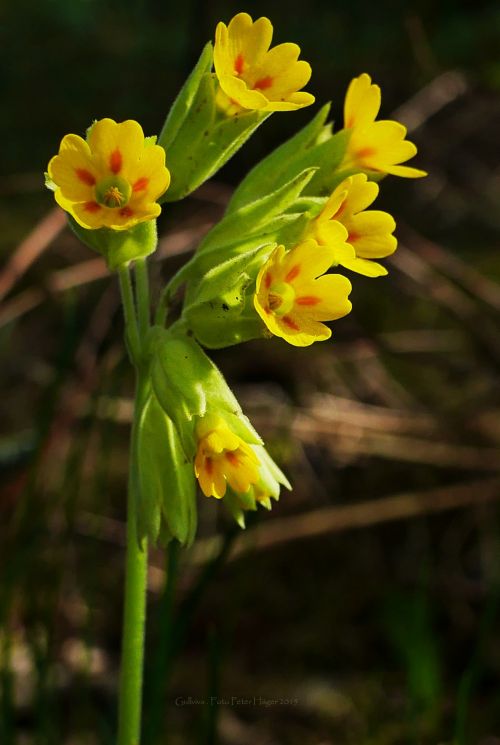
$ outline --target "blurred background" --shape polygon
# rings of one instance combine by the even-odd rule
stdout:
[[[353,313],[335,324],[333,340],[303,351],[279,342],[256,341],[213,355],[294,486],[268,514],[258,514],[244,533],[235,532],[221,504],[201,498],[199,538],[190,552],[170,551],[170,565],[177,565],[175,598],[165,590],[165,553],[151,552],[145,707],[145,745],[173,743],[239,745],[435,745],[500,745],[500,542],[498,501],[500,497],[500,255],[499,250],[500,8],[497,2],[313,0],[293,8],[289,2],[110,0],[20,0],[0,8],[1,175],[0,186],[0,346],[2,382],[0,405],[0,745],[99,745],[113,742],[121,619],[127,453],[133,379],[124,351],[117,282],[72,235],[43,185],[43,171],[65,132],[83,133],[93,118],[138,119],[148,135],[159,131],[168,108],[216,24],[242,10],[272,18],[277,42],[297,41],[314,70],[309,89],[319,102],[310,110],[274,116],[214,179],[185,201],[164,209],[152,274],[155,295],[221,213],[234,185],[256,161],[304,124],[324,100],[332,100],[334,117],[340,121],[345,88],[352,77],[366,70],[383,89],[383,116],[405,122],[420,150],[415,165],[430,171],[425,180],[385,179],[377,206],[396,215],[400,247],[388,263],[389,277],[375,280],[354,276]]]

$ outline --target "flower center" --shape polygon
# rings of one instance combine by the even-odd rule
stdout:
[[[96,201],[102,206],[114,209],[124,207],[128,202],[132,193],[132,189],[129,183],[122,177],[115,175],[102,180],[96,185],[95,190]]]
[[[284,282],[281,282],[271,285],[268,295],[268,302],[270,310],[276,315],[282,316],[288,313],[292,310],[295,300],[295,292],[291,284]]]

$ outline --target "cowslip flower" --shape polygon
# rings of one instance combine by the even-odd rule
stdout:
[[[198,423],[196,428],[197,448],[194,464],[195,475],[205,496],[212,496],[219,499],[224,497],[228,485],[237,493],[246,493],[252,485],[259,481],[259,459],[251,446],[234,433],[222,417],[214,415],[205,415]]]
[[[426,176],[426,172],[412,167],[400,165],[414,156],[417,152],[416,145],[405,139],[407,131],[405,127],[398,122],[390,120],[375,121],[381,105],[381,95],[380,86],[372,84],[370,75],[364,73],[351,81],[345,98],[344,109],[344,128],[351,131],[343,166],[345,167],[411,178]]]
[[[331,245],[335,251],[335,263],[365,276],[374,277],[386,275],[387,269],[372,259],[388,257],[397,249],[397,241],[393,233],[396,226],[394,219],[389,213],[377,210],[367,210],[377,197],[379,190],[378,184],[368,181],[366,174],[357,174],[342,181],[332,193],[321,212],[308,226],[306,236],[313,238],[321,245]]]
[[[88,133],[87,141],[75,134],[68,134],[62,140],[58,154],[52,158],[48,166],[49,186],[54,189],[56,202],[75,219],[78,224],[87,229],[110,228],[114,230],[126,230],[140,222],[156,218],[161,213],[161,206],[155,201],[169,188],[170,174],[165,165],[165,150],[144,136],[141,126],[134,119],[119,123],[107,117],[94,123]]]
[[[254,307],[271,333],[282,338],[294,346],[308,346],[316,341],[328,339],[331,335],[331,330],[321,322],[335,320],[349,313],[352,307],[348,297],[351,290],[351,284],[348,279],[340,275],[323,275],[335,261],[335,249],[328,245],[320,247],[315,240],[305,240],[287,252],[282,244],[277,247],[261,268],[257,277],[254,299]]]
[[[273,27],[269,19],[263,16],[254,22],[248,13],[240,13],[233,17],[228,26],[221,22],[217,25],[214,50],[214,62],[215,72],[221,88],[228,98],[229,102],[247,110],[271,111],[284,111],[298,109],[314,103],[314,96],[301,90],[309,81],[311,74],[311,66],[306,62],[298,59],[301,47],[292,43],[284,43],[270,49],[273,32]]]

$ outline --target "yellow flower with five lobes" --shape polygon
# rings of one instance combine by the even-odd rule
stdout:
[[[417,152],[416,145],[405,139],[407,131],[405,127],[398,122],[390,120],[375,121],[381,105],[381,95],[380,86],[372,84],[370,75],[364,73],[351,81],[345,98],[344,109],[344,128],[351,131],[343,167],[413,178],[426,176],[427,172],[411,167],[400,165],[414,156]]]
[[[366,276],[373,277],[387,275],[387,269],[372,259],[388,257],[397,249],[397,241],[393,234],[396,224],[391,214],[377,210],[367,210],[378,195],[379,189],[378,184],[368,181],[366,174],[358,174],[347,178],[338,185],[329,198],[322,211],[308,226],[306,236],[313,238],[321,245],[331,245],[335,251],[335,263]]]
[[[352,288],[348,279],[340,275],[323,275],[335,261],[335,249],[330,245],[320,246],[312,239],[304,241],[288,251],[281,245],[277,247],[261,268],[257,277],[254,299],[254,307],[271,333],[282,338],[294,346],[308,346],[314,342],[330,338],[331,330],[322,322],[335,320],[348,314],[352,307],[348,297]],[[339,230],[345,232],[341,225]]]
[[[228,485],[237,493],[246,493],[252,485],[257,484],[259,480],[259,460],[255,452],[250,445],[232,431],[224,419],[214,414],[208,414],[199,420],[196,428],[197,448],[194,464],[195,475],[205,496],[212,496],[219,499],[224,497]]]
[[[292,43],[284,43],[270,49],[273,32],[273,27],[269,19],[262,17],[255,21],[246,13],[240,13],[233,17],[228,26],[221,22],[217,25],[214,50],[214,68],[221,88],[231,103],[244,109],[264,111],[285,111],[298,109],[314,103],[314,96],[301,90],[309,81],[311,74],[311,66],[306,62],[298,59],[301,47]]]
[[[66,134],[61,143],[59,153],[50,160],[48,174],[58,204],[73,217],[80,226],[87,229],[110,228],[114,230],[126,230],[141,222],[154,219],[160,214],[161,208],[156,200],[166,191],[170,182],[170,174],[165,165],[165,150],[152,142],[150,138],[145,138],[141,127],[134,119],[119,123],[106,117],[94,123],[90,129],[86,140],[75,134]]]

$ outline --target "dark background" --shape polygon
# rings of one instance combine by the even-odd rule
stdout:
[[[314,70],[308,89],[318,97],[314,108],[273,116],[210,184],[181,204],[165,207],[160,222],[161,243],[151,270],[155,295],[222,211],[232,187],[257,160],[305,123],[324,100],[333,100],[333,116],[340,121],[345,88],[352,77],[366,70],[383,89],[382,116],[394,116],[408,125],[420,152],[415,164],[430,171],[425,180],[385,179],[376,206],[396,215],[400,248],[387,263],[390,277],[374,280],[352,275],[354,312],[335,324],[333,341],[297,350],[278,340],[254,342],[213,355],[294,486],[268,514],[259,514],[244,535],[236,537],[222,505],[201,498],[199,540],[191,552],[170,552],[178,566],[172,650],[168,645],[170,596],[164,593],[165,552],[151,552],[145,708],[146,743],[187,743],[326,745],[500,744],[499,528],[500,402],[499,243],[500,9],[497,3],[433,2],[350,2],[264,3],[68,0],[20,1],[0,8],[0,178],[0,345],[2,385],[0,404],[0,744],[90,745],[113,742],[121,612],[127,448],[133,381],[121,340],[122,324],[115,279],[68,233],[41,176],[65,132],[83,133],[93,118],[138,119],[148,134],[159,132],[168,107],[217,23],[242,10],[272,18],[277,42],[296,41]],[[220,706],[208,706],[210,695],[220,699]]]

